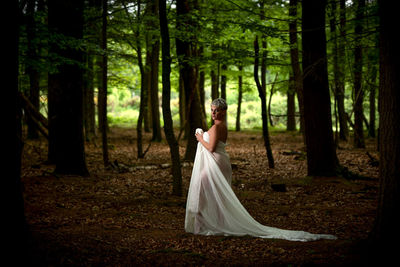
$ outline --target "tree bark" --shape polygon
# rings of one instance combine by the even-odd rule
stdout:
[[[207,127],[202,120],[201,112],[201,108],[198,95],[198,81],[195,67],[192,61],[197,54],[196,51],[196,45],[195,36],[191,36],[191,38],[176,38],[176,44],[177,54],[180,59],[179,61],[183,82],[185,94],[186,114],[186,119],[188,123],[189,132],[185,155],[185,160],[194,160],[197,145],[197,141],[194,135],[196,128],[201,128],[205,129]],[[196,28],[196,22],[190,16],[194,7],[196,6],[196,1],[183,0],[179,0],[176,2],[177,18],[177,31],[185,31],[185,25],[190,25],[190,27]]]
[[[365,5],[365,0],[357,0],[357,6],[355,26],[355,39],[354,64],[354,146],[357,148],[365,148],[364,134],[363,129],[363,106],[364,92],[362,86],[362,69],[363,65],[362,50],[362,42],[363,20]]]
[[[107,85],[108,79],[107,75],[108,69],[107,33],[107,0],[102,0],[102,7],[103,8],[102,15],[102,48],[103,52],[102,59],[102,84],[101,91],[99,91],[99,103],[101,102],[102,111],[101,116],[102,123],[101,132],[102,138],[102,142],[103,162],[104,166],[108,166],[110,163],[108,149],[107,124],[108,126],[107,113],[107,92],[108,90]]]
[[[331,107],[329,91],[327,67],[326,45],[325,24],[325,13],[326,1],[316,0],[303,0],[302,3],[302,36],[303,58],[303,69],[304,109],[308,175],[313,176],[331,176],[336,174],[339,163],[337,157],[333,137],[331,114]]]
[[[236,130],[237,132],[240,131],[240,120],[241,110],[243,91],[243,79],[242,75],[243,67],[241,63],[240,63],[238,67],[239,71],[238,82],[238,100],[237,109],[236,126]]]
[[[291,75],[289,79],[289,87],[287,93],[287,131],[295,131],[296,129],[295,110],[295,98],[294,83],[294,79],[292,75]]]
[[[87,51],[87,69],[85,72],[84,100],[84,121],[85,137],[87,141],[91,140],[95,137],[96,133],[95,118],[95,114],[94,91],[94,67],[93,63],[94,58],[93,57],[92,50]]]
[[[291,20],[289,23],[289,29],[290,51],[291,63],[293,75],[294,83],[294,89],[297,94],[298,104],[299,104],[300,122],[300,131],[303,137],[303,142],[305,145],[304,122],[304,105],[303,86],[303,82],[302,71],[300,66],[299,57],[298,41],[297,34],[298,30],[297,29],[297,0],[290,0],[289,5],[289,13]]]
[[[164,130],[166,138],[170,148],[171,159],[172,165],[173,187],[173,195],[180,196],[182,195],[182,179],[180,158],[179,151],[179,146],[174,134],[172,117],[170,107],[170,78],[171,68],[170,43],[166,10],[166,0],[159,0],[159,13],[160,27],[162,42],[162,82],[163,86],[162,101],[162,106],[164,122]]]
[[[338,51],[337,55],[338,59],[337,79],[336,96],[337,105],[339,121],[339,125],[340,129],[339,138],[344,141],[347,141],[349,134],[349,130],[347,122],[347,115],[345,109],[344,103],[345,89],[345,75],[344,66],[346,65],[345,60],[345,53],[346,31],[346,5],[345,0],[340,0],[340,29],[339,27],[340,36],[338,44]]]
[[[27,53],[29,60],[26,71],[29,77],[30,88],[29,91],[29,100],[31,102],[37,111],[40,107],[39,92],[39,80],[40,76],[38,71],[34,66],[38,61],[38,52],[39,48],[37,44],[36,30],[35,13],[35,0],[28,0],[27,3],[27,39],[28,49]],[[38,130],[35,123],[28,117],[27,120],[28,132],[27,137],[30,139],[36,139],[39,137]]]
[[[378,262],[382,262],[382,259],[386,259],[389,263],[397,257],[398,250],[392,243],[399,240],[400,234],[399,223],[400,225],[400,219],[397,215],[400,205],[400,114],[398,111],[400,108],[400,82],[399,84],[400,71],[398,42],[395,34],[393,34],[393,26],[396,25],[398,17],[397,11],[390,2],[381,0],[378,1],[379,7],[380,29],[380,63],[379,104],[379,127],[380,159],[379,174],[380,184],[378,210],[372,237],[375,245],[373,252],[376,256]]]
[[[254,77],[260,97],[262,110],[262,119],[263,131],[264,145],[266,149],[266,153],[267,155],[269,168],[274,168],[274,161],[271,147],[270,143],[268,127],[267,109],[266,100],[266,93],[263,89],[258,76],[259,62],[259,51],[258,36],[256,36],[254,43],[255,56],[254,67]]]
[[[369,114],[369,136],[372,137],[376,137],[375,131],[376,125],[376,118],[375,114],[376,110],[376,100],[375,102],[376,96],[376,89],[375,84],[376,86],[377,71],[378,71],[374,61],[369,72],[371,76],[369,90],[370,88],[369,101],[369,105],[370,109]]]
[[[160,142],[162,138],[161,135],[161,131],[160,118],[158,89],[159,73],[159,64],[160,42],[158,33],[154,33],[159,29],[159,25],[155,22],[153,18],[158,18],[158,0],[153,1],[148,1],[146,9],[149,17],[147,24],[148,35],[147,50],[147,56],[146,61],[148,62],[149,74],[149,79],[148,83],[149,87],[149,105],[151,114],[152,136],[152,141]]]
[[[226,64],[222,64],[221,70],[222,68],[221,77],[221,98],[225,99],[226,101],[226,92],[227,78],[226,73],[227,69],[227,65]]]
[[[3,192],[6,192],[7,203],[5,206],[3,226],[6,231],[4,241],[6,245],[3,252],[5,256],[3,259],[6,262],[11,262],[15,265],[20,266],[26,266],[30,265],[27,252],[28,238],[29,234],[24,212],[24,204],[21,180],[21,157],[23,145],[22,139],[21,108],[18,95],[19,51],[19,42],[20,14],[17,0],[4,2],[3,8],[8,11],[7,23],[9,23],[2,33],[4,39],[2,43],[7,55],[4,59],[3,63],[6,67],[2,72],[3,96],[9,103],[2,105],[1,112],[5,119],[3,123],[8,126],[3,128],[3,137],[9,144],[5,146],[3,152],[6,156],[1,160],[7,174],[3,176]]]
[[[88,175],[85,158],[83,132],[82,109],[82,70],[80,66],[83,62],[83,56],[82,51],[74,47],[61,47],[55,43],[51,43],[50,52],[56,54],[73,62],[74,63],[59,62],[58,72],[49,75],[49,92],[52,92],[52,96],[49,100],[52,104],[53,112],[49,118],[49,133],[54,139],[55,164],[56,164],[55,172],[63,174]],[[80,40],[83,36],[83,1],[60,1],[48,0],[49,19],[49,28],[70,38],[74,38]]]

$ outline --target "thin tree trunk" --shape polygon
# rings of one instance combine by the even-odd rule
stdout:
[[[240,131],[240,123],[241,107],[242,103],[243,87],[243,79],[242,75],[243,67],[241,63],[240,63],[238,67],[240,73],[238,77],[238,100],[237,109],[236,126],[236,130],[237,132]]]
[[[150,91],[149,100],[149,105],[151,113],[152,134],[152,141],[160,142],[162,138],[161,135],[160,114],[159,109],[159,99],[158,92],[159,94],[158,86],[159,68],[160,38],[158,34],[153,32],[159,29],[159,25],[155,23],[156,22],[150,19],[147,26],[149,30],[149,40],[147,48],[148,51],[150,72],[149,83],[149,93]],[[147,2],[147,7],[149,15],[153,17],[157,18],[158,14],[158,0],[157,0]]]
[[[155,141],[160,142],[162,138],[161,135],[160,114],[159,109],[159,99],[158,92],[159,94],[158,85],[158,74],[159,56],[160,42],[156,41],[152,46],[151,63],[151,86],[151,101],[152,127],[153,135],[152,140]]]
[[[162,101],[162,106],[164,122],[164,130],[166,138],[170,148],[171,159],[172,163],[173,189],[173,195],[182,196],[182,179],[180,158],[179,151],[179,146],[174,134],[172,117],[170,107],[170,77],[171,69],[170,42],[168,28],[168,24],[166,10],[166,0],[159,0],[159,13],[160,27],[162,42],[162,82],[163,86]]]
[[[332,90],[334,94],[334,110],[335,122],[337,126],[337,124],[338,118],[336,110],[337,110],[337,102],[339,91],[340,93],[339,84],[340,82],[338,58],[338,45],[336,29],[336,11],[337,7],[336,4],[336,0],[330,0],[329,5],[330,3],[329,14],[329,19],[331,38],[331,42],[333,45],[332,50],[334,79],[334,83],[332,87]],[[336,138],[337,135],[335,134],[335,147],[339,146],[338,145],[338,138]],[[336,126],[336,133],[338,132],[338,128]]]
[[[185,130],[186,128],[186,111],[185,94],[183,81],[183,77],[182,70],[179,70],[179,104],[180,124],[180,132],[185,131],[185,132],[184,139],[187,139],[188,134],[186,130]]]
[[[292,69],[294,82],[294,89],[296,92],[298,101],[300,117],[300,132],[302,133],[304,146],[306,144],[305,140],[304,127],[304,105],[303,86],[303,82],[302,71],[300,67],[299,56],[298,42],[297,33],[298,32],[297,27],[297,0],[290,0],[289,5],[289,13],[291,20],[289,24],[290,53]]]
[[[328,80],[326,48],[325,21],[325,13],[326,1],[316,0],[303,0],[302,3],[302,29],[303,67],[304,75],[303,79],[304,97],[305,133],[306,139],[308,176],[329,176],[336,175],[339,164],[336,153],[333,137],[331,113],[331,107]]]
[[[28,51],[27,51],[30,62],[38,62],[38,55],[39,47],[35,46],[36,32],[36,24],[34,16],[35,16],[35,0],[29,0],[27,4],[27,21],[28,19],[27,27],[27,35]],[[39,110],[39,103],[40,105],[39,96],[39,82],[40,76],[33,63],[28,63],[27,69],[27,73],[29,77],[30,88],[29,92],[29,99],[31,103],[32,103],[36,110]],[[28,117],[27,121],[28,131],[27,137],[30,139],[36,139],[39,137],[38,130],[35,123]]]
[[[214,67],[211,71],[211,75],[210,73],[211,79],[211,96],[212,100],[219,98],[219,64],[216,64],[217,71],[215,71]],[[213,121],[211,117],[210,119],[210,123],[212,126],[214,122]],[[215,52],[211,52],[213,53],[213,58],[216,57],[216,53]]]
[[[226,64],[222,64],[222,65],[221,69],[222,67],[221,80],[221,98],[225,99],[226,101],[226,94],[227,78],[226,73],[227,69],[227,65]]]
[[[102,48],[103,52],[102,59],[102,83],[101,92],[99,92],[99,102],[101,102],[102,110],[102,129],[101,127],[102,142],[103,162],[104,166],[108,166],[110,164],[108,151],[107,128],[108,123],[107,118],[107,75],[108,69],[107,46],[107,0],[103,0],[102,5],[103,10],[102,13]]]
[[[349,130],[347,122],[347,115],[345,109],[344,103],[345,89],[345,70],[344,72],[345,60],[346,24],[346,5],[345,0],[340,0],[340,36],[338,46],[338,54],[337,52],[338,60],[338,64],[337,75],[338,75],[336,91],[336,97],[338,113],[340,130],[339,136],[342,141],[347,141],[349,134]]]
[[[363,27],[362,23],[364,10],[365,6],[365,0],[358,0],[357,4],[355,34],[355,39],[356,45],[354,53],[354,146],[357,148],[365,148],[364,134],[363,129],[363,104],[364,94],[362,86],[362,69],[363,65],[362,52],[362,36]]]
[[[295,131],[296,129],[295,110],[295,97],[294,80],[292,74],[289,79],[289,84],[288,82],[289,87],[287,93],[287,131]]]
[[[254,77],[260,97],[262,110],[262,119],[263,131],[264,145],[266,149],[266,152],[268,160],[269,168],[274,168],[274,161],[271,147],[270,143],[268,127],[267,111],[266,100],[266,95],[265,90],[264,92],[258,76],[259,62],[259,51],[258,36],[256,36],[254,43],[255,56],[254,67]]]
[[[376,137],[375,131],[376,125],[375,120],[376,122],[376,115],[375,117],[376,109],[376,105],[375,101],[376,97],[376,89],[375,87],[377,75],[377,68],[374,63],[370,63],[374,65],[372,66],[370,71],[369,72],[371,75],[370,85],[369,88],[370,88],[369,101],[370,110],[369,115],[369,136],[372,137]]]
[[[279,74],[277,73],[275,76],[274,81],[271,86],[271,87],[268,103],[268,109],[267,107],[269,122],[270,120],[270,124],[272,127],[274,126],[272,118],[271,106],[273,94],[274,94],[274,89],[276,82],[277,79]],[[266,92],[265,90],[264,92]]]
[[[148,98],[148,88],[147,84],[148,78],[146,75],[145,68],[143,63],[142,50],[140,35],[141,11],[141,1],[139,0],[137,3],[136,28],[131,30],[134,32],[136,41],[136,47],[133,47],[136,51],[138,59],[138,64],[140,72],[141,80],[140,102],[139,113],[136,129],[137,133],[137,158],[144,158],[145,154],[143,151],[143,135],[142,131],[144,118],[147,116],[146,109]],[[126,5],[124,1],[122,3],[124,7],[127,17],[130,18],[130,14]],[[131,20],[131,25],[135,24]]]

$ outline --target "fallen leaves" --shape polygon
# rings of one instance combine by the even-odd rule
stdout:
[[[35,250],[39,259],[49,265],[200,265],[251,265],[323,263],[338,264],[348,263],[352,250],[352,242],[365,239],[372,228],[377,203],[378,181],[378,170],[375,162],[378,158],[373,140],[367,140],[367,150],[352,149],[350,144],[341,144],[341,149],[337,152],[340,162],[351,171],[374,179],[351,181],[336,177],[307,177],[304,149],[299,135],[280,133],[271,135],[272,147],[276,165],[275,169],[269,169],[261,134],[254,132],[230,133],[227,149],[233,165],[233,189],[253,217],[261,223],[280,228],[333,234],[339,237],[337,241],[294,242],[246,237],[196,236],[184,232],[184,225],[186,197],[172,197],[172,179],[170,173],[170,154],[166,143],[153,143],[144,159],[136,159],[135,137],[136,131],[127,129],[111,129],[110,140],[114,148],[109,155],[115,163],[115,168],[105,169],[102,165],[101,148],[91,143],[86,144],[87,161],[91,177],[57,176],[52,175],[54,166],[45,164],[47,146],[43,141],[28,141],[24,151],[22,175],[27,220],[36,239]],[[184,193],[188,189],[192,167],[191,163],[184,162],[182,166]],[[180,152],[183,157],[185,144],[181,143]]]

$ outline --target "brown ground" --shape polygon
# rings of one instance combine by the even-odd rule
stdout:
[[[185,201],[191,173],[191,164],[183,166],[183,197],[171,196],[172,187],[169,169],[160,164],[170,163],[169,150],[166,142],[152,144],[144,160],[136,158],[136,134],[135,130],[114,128],[110,132],[110,158],[119,163],[119,169],[103,167],[100,141],[86,145],[87,163],[91,177],[57,176],[52,174],[54,166],[46,165],[47,143],[44,139],[37,141],[26,141],[23,158],[22,177],[27,218],[33,237],[33,260],[44,265],[58,266],[62,265],[85,266],[134,266],[141,265],[152,266],[203,265],[207,266],[224,265],[352,265],[360,262],[361,245],[372,228],[377,204],[378,182],[378,167],[374,165],[367,153],[377,158],[375,140],[367,139],[367,149],[353,149],[351,144],[341,143],[337,153],[341,164],[353,172],[373,179],[350,180],[342,178],[307,177],[305,160],[300,135],[290,133],[273,133],[271,139],[276,168],[269,170],[260,132],[230,132],[227,149],[233,164],[233,188],[241,201],[255,219],[263,224],[281,228],[337,235],[338,240],[324,240],[309,242],[296,242],[248,237],[196,236],[184,232]],[[270,184],[285,184],[288,192],[275,192]],[[184,154],[184,141],[180,151]]]

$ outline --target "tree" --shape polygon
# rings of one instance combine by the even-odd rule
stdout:
[[[238,102],[236,122],[236,131],[240,131],[240,121],[241,109],[243,93],[243,75],[242,77],[243,68],[242,64],[240,61],[238,68],[239,72],[238,79]]]
[[[295,110],[295,97],[294,84],[294,80],[292,75],[290,75],[289,81],[288,83],[289,87],[287,93],[287,128],[286,126],[287,131],[295,131],[296,129]]]
[[[222,64],[221,70],[222,68],[221,77],[221,98],[226,99],[226,92],[227,78],[226,73],[228,68],[226,64]]]
[[[30,89],[29,92],[29,99],[32,104],[36,110],[39,110],[40,101],[39,100],[39,72],[36,67],[38,59],[38,49],[39,51],[38,40],[36,33],[35,8],[36,0],[28,0],[27,3],[27,32],[28,54],[29,59],[27,68],[27,72],[29,76]],[[28,138],[35,139],[39,137],[38,133],[38,129],[36,125],[29,116],[27,121],[28,129]]]
[[[27,261],[28,229],[24,212],[24,202],[22,193],[21,176],[21,156],[23,145],[22,139],[21,112],[21,108],[18,95],[19,43],[20,11],[18,5],[18,0],[7,1],[3,7],[7,10],[9,16],[7,20],[8,25],[2,35],[5,37],[3,44],[8,54],[4,62],[7,66],[2,73],[3,77],[2,79],[4,88],[3,93],[3,97],[8,100],[9,105],[2,105],[2,109],[5,119],[4,123],[8,126],[4,128],[4,136],[9,144],[5,146],[3,153],[8,156],[3,158],[3,162],[8,174],[4,176],[3,191],[7,191],[6,196],[9,201],[5,207],[5,215],[4,226],[6,230],[5,239],[6,244],[4,254],[6,257],[5,261],[18,265],[27,265]]]
[[[68,40],[68,45],[62,46],[54,40],[51,45],[50,52],[54,57],[58,57],[60,61],[56,72],[49,75],[49,137],[51,134],[54,144],[54,158],[56,166],[55,172],[65,174],[87,175],[88,173],[86,166],[83,135],[82,106],[82,67],[83,56],[82,52],[76,44],[82,39],[83,33],[83,1],[62,1],[48,0],[49,23],[49,27],[52,31],[54,36]]]
[[[380,157],[379,174],[380,184],[378,210],[372,237],[375,244],[375,248],[372,252],[374,255],[378,254],[376,259],[380,262],[387,259],[389,264],[397,255],[397,249],[392,244],[400,238],[400,231],[399,226],[400,220],[397,214],[400,202],[400,139],[400,114],[398,111],[400,108],[400,82],[399,84],[400,71],[398,43],[395,34],[393,34],[393,26],[396,25],[397,17],[397,11],[390,2],[381,0],[378,1],[379,7],[380,29],[380,66],[379,101]]]
[[[102,47],[102,85],[99,89],[99,95],[98,100],[101,112],[99,114],[99,121],[102,121],[101,127],[100,129],[102,138],[102,142],[103,162],[104,166],[108,166],[110,164],[108,150],[108,142],[107,133],[108,129],[107,110],[107,83],[108,79],[107,75],[108,71],[107,38],[107,0],[102,0],[102,39],[101,37],[102,44],[101,49]]]
[[[160,123],[158,87],[159,67],[159,53],[160,47],[158,19],[158,0],[154,1],[148,1],[146,8],[146,26],[147,30],[146,35],[146,59],[147,65],[146,71],[148,71],[148,91],[149,93],[148,98],[151,115],[152,133],[153,131],[152,141],[161,141],[161,128]]]
[[[362,86],[362,78],[363,80],[362,71],[363,63],[362,46],[362,42],[363,20],[365,5],[365,0],[358,0],[357,4],[355,28],[355,38],[354,65],[354,146],[358,148],[365,148],[365,145],[363,129],[363,119],[364,121],[363,106],[364,92]]]
[[[345,55],[346,21],[346,0],[340,0],[340,4],[339,33],[340,37],[338,41],[338,48],[337,55],[338,67],[335,73],[335,97],[336,97],[340,129],[339,136],[340,139],[346,141],[349,135],[349,131],[347,121],[347,115],[345,111],[344,101],[345,91],[345,74],[344,70],[345,62]]]
[[[96,133],[95,107],[94,98],[94,89],[95,85],[94,81],[95,73],[95,67],[94,63],[95,59],[95,48],[99,41],[98,29],[99,19],[96,19],[101,17],[100,8],[97,7],[95,1],[91,0],[85,9],[86,12],[85,17],[85,22],[84,37],[87,43],[87,47],[85,53],[84,61],[85,67],[84,74],[83,97],[83,115],[84,125],[85,141],[91,141],[95,137]]]
[[[298,46],[297,31],[298,33],[297,26],[297,0],[290,0],[289,5],[289,14],[290,18],[289,27],[290,54],[293,77],[293,88],[297,95],[299,107],[300,117],[300,130],[303,136],[303,141],[305,144],[304,127],[304,106],[303,91],[302,72],[300,67]]]
[[[308,175],[313,176],[331,176],[336,174],[339,163],[337,157],[333,137],[331,113],[331,107],[329,91],[327,67],[326,42],[325,25],[325,13],[326,1],[316,0],[302,0],[302,24],[303,72],[304,107],[305,129],[307,156]]]
[[[170,43],[168,25],[166,10],[166,0],[159,0],[159,15],[160,27],[162,42],[162,81],[163,87],[162,102],[162,106],[164,122],[164,130],[166,138],[170,148],[171,159],[172,165],[173,187],[173,194],[178,196],[182,196],[182,179],[180,158],[179,151],[179,146],[174,134],[173,125],[170,106],[170,78],[171,68]]]
[[[262,119],[263,130],[264,146],[265,146],[268,160],[268,163],[270,168],[274,168],[274,161],[272,153],[272,151],[270,143],[268,127],[267,109],[266,102],[266,93],[261,84],[258,76],[259,62],[259,51],[258,36],[256,36],[254,42],[254,48],[255,52],[254,61],[254,77],[257,87],[260,99],[261,100],[262,114],[261,113]]]
[[[194,17],[193,18],[194,9],[197,5],[195,0],[178,0],[176,3],[177,19],[177,23],[176,27],[180,34],[180,35],[176,40],[176,49],[179,62],[182,79],[184,90],[186,107],[185,118],[188,124],[189,132],[185,156],[187,160],[194,160],[197,145],[197,141],[194,135],[196,128],[206,128],[205,122],[202,120],[202,116],[199,93],[198,90],[198,80],[197,78],[194,60],[197,54],[197,48],[195,34],[197,27]],[[187,32],[187,28],[193,29],[193,32]]]

